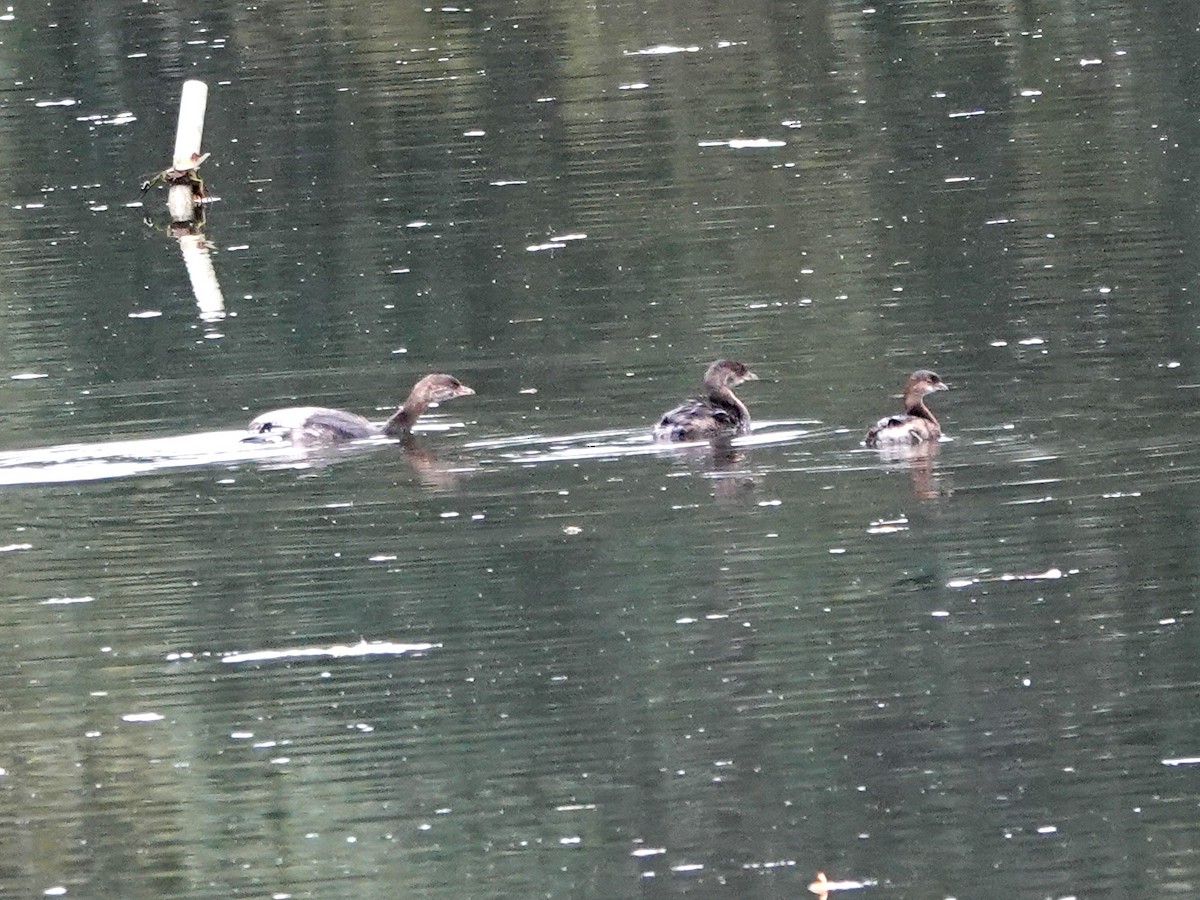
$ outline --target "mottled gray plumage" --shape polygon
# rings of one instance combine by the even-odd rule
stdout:
[[[684,441],[705,440],[748,433],[751,426],[750,414],[744,403],[733,393],[732,388],[746,381],[757,380],[758,376],[740,362],[722,359],[711,363],[704,377],[704,395],[687,401],[664,414],[653,430],[655,439],[662,441]]]
[[[905,446],[937,441],[941,434],[939,422],[922,399],[929,393],[947,390],[949,386],[935,373],[928,370],[918,370],[908,377],[904,387],[903,399],[906,412],[882,418],[868,430],[863,443],[870,448]]]
[[[295,444],[334,443],[377,436],[402,437],[409,433],[414,423],[430,404],[473,394],[473,390],[449,374],[431,373],[417,382],[402,405],[386,422],[376,423],[356,414],[337,409],[318,407],[295,407],[275,410],[259,415],[249,424],[250,440],[268,438],[286,439]]]

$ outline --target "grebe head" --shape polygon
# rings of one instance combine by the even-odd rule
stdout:
[[[459,397],[472,395],[476,392],[449,374],[433,373],[422,378],[413,388],[413,393],[419,395],[428,403],[438,403]]]
[[[705,374],[705,384],[714,387],[724,387],[731,388],[747,381],[758,380],[758,376],[742,363],[736,361],[721,359],[712,363]]]
[[[935,373],[929,370],[918,370],[909,377],[904,387],[904,396],[906,400],[912,399],[917,400],[926,395],[934,392],[948,390],[949,386]]]

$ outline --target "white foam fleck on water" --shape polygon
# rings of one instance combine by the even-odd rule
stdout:
[[[1015,574],[1007,573],[999,577],[1001,581],[1054,580],[1064,578],[1064,573],[1059,569],[1055,567],[1040,573],[1020,574]]]
[[[123,112],[111,115],[103,114],[96,114],[84,116],[77,116],[75,121],[99,125],[122,125],[131,123],[136,121],[136,116],[130,112]]]
[[[628,56],[645,55],[668,55],[682,53],[699,52],[700,46],[686,46],[668,45],[664,44],[649,47],[634,51],[625,51],[624,55]]]
[[[734,138],[722,140],[707,140],[698,142],[698,147],[717,147],[724,146],[733,149],[766,149],[786,146],[786,141],[767,138]]]
[[[148,712],[146,713],[134,713],[126,714],[121,716],[122,721],[133,723],[148,723],[161,721],[165,718],[160,714]]]
[[[791,859],[778,860],[761,862],[748,862],[742,864],[742,870],[770,869],[796,866],[796,861]]]

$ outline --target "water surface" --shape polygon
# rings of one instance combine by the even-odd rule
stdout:
[[[1200,373],[1197,333],[1196,14],[1134,3],[837,3],[412,6],[280,3],[18,8],[0,18],[0,159],[5,160],[0,267],[0,641],[8,662],[0,678],[0,892],[21,896],[232,897],[531,896],[803,896],[818,869],[865,896],[1189,896],[1197,891],[1196,543],[1200,474],[1192,447]],[[270,407],[320,403],[382,419],[418,376],[451,371],[478,392],[435,411],[409,447],[383,441],[314,452],[241,443],[245,422]],[[163,196],[137,187],[167,162],[181,80],[209,82],[206,244],[179,242],[164,229]],[[761,377],[742,389],[757,427],[727,448],[654,446],[648,430],[719,355],[745,360]],[[932,366],[953,388],[932,398],[948,439],[931,453],[890,459],[858,446],[867,423],[892,410],[905,373]],[[198,258],[211,265],[224,309],[194,291]]]

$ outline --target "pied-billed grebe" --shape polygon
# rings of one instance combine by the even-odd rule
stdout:
[[[868,430],[863,444],[869,448],[890,447],[936,442],[941,434],[939,423],[924,401],[925,396],[933,392],[948,390],[948,385],[935,373],[928,370],[918,370],[908,377],[903,389],[904,413],[883,418]]]
[[[451,375],[435,373],[425,376],[416,383],[401,407],[385,423],[374,423],[361,416],[338,409],[315,407],[297,407],[275,410],[259,415],[249,425],[251,437],[271,435],[287,439],[294,443],[311,444],[355,440],[379,435],[398,438],[407,437],[418,418],[430,404],[474,394],[473,390]]]
[[[654,439],[668,441],[684,441],[703,440],[748,433],[750,429],[750,414],[744,403],[733,393],[732,388],[746,381],[757,380],[757,376],[740,362],[722,359],[711,363],[704,377],[704,395],[690,400],[664,414],[654,429]]]

